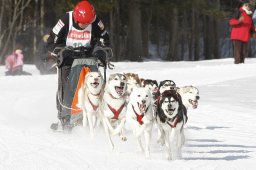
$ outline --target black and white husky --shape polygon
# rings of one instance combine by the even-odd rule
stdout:
[[[159,141],[161,144],[165,144],[167,153],[167,159],[181,159],[182,155],[181,154],[181,150],[185,140],[183,127],[187,120],[186,113],[186,108],[181,102],[176,92],[172,90],[168,91],[168,90],[163,92],[159,100],[157,114],[157,125],[160,131]]]
[[[136,138],[141,151],[145,152],[146,159],[150,157],[150,152],[149,145],[150,145],[153,123],[153,106],[154,102],[152,96],[152,95],[149,89],[144,87],[139,87],[141,88],[134,88],[130,96],[130,99],[127,108],[127,112],[126,116],[127,124],[129,124],[132,129],[134,134]],[[143,148],[142,141],[142,136],[144,135],[145,143],[144,141],[144,146]]]
[[[80,107],[83,111],[83,127],[86,127],[87,123],[89,126],[91,138],[93,138],[94,134],[93,130],[96,124],[99,123],[100,119],[99,114],[99,107],[103,92],[103,88],[104,84],[103,78],[100,72],[89,72],[85,77],[85,78],[83,86],[79,89],[78,94],[78,107]]]
[[[175,90],[176,92],[176,87],[177,89],[176,84],[173,80],[162,80],[164,81],[160,81],[158,89],[159,89],[159,93],[162,94],[164,92],[168,90]]]
[[[119,134],[122,140],[126,140],[126,138],[123,133],[123,130],[126,118],[125,116],[126,114],[126,107],[127,105],[126,100],[127,96],[124,94],[126,94],[127,86],[127,80],[124,74],[116,73],[110,75],[105,87],[105,90],[103,95],[101,107],[101,111],[102,123],[103,123],[106,134],[112,148],[113,149],[114,149],[114,145],[111,136]]]

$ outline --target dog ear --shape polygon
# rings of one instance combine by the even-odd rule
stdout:
[[[160,80],[159,88],[163,86],[163,84],[167,81],[165,80],[161,81]]]
[[[155,80],[153,80],[153,83],[157,86],[158,86],[158,82]]]
[[[157,110],[156,114],[158,115],[161,122],[164,123],[165,123],[167,117],[166,116],[163,112],[162,106],[163,100],[160,99],[158,104],[157,105]]]
[[[122,75],[125,77],[126,81],[128,77],[126,74],[124,74]]]

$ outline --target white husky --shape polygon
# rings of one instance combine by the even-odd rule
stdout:
[[[124,122],[125,124],[126,104],[127,106],[126,100],[127,80],[124,74],[115,73],[110,75],[106,85],[102,100],[101,110],[102,120],[106,134],[112,148],[113,149],[114,149],[114,145],[112,140],[111,137],[113,135],[119,134],[122,140],[126,141],[126,137],[123,134]]]
[[[141,88],[134,88],[130,96],[130,99],[127,107],[127,111],[126,118],[127,122],[131,127],[136,138],[141,151],[145,151],[145,154],[146,158],[150,158],[150,151],[149,147],[151,138],[153,123],[153,105],[154,101],[150,91],[149,89],[144,87],[139,87]],[[145,143],[144,148],[143,148],[141,140],[143,133],[145,138]]]
[[[102,76],[100,72],[89,72],[85,77],[84,83],[82,87],[79,89],[78,94],[78,107],[80,107],[83,111],[83,126],[85,127],[88,123],[90,131],[91,138],[93,138],[94,134],[93,130],[97,122],[98,124],[99,122],[99,107],[101,99],[103,92],[103,88],[104,82]]]
[[[177,92],[181,95],[183,104],[184,104],[187,109],[190,107],[193,107],[191,108],[196,109],[198,106],[198,101],[200,98],[199,94],[199,90],[196,87],[192,86],[183,86],[185,87],[181,87],[177,89]]]

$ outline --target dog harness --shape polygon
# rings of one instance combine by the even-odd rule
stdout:
[[[94,105],[90,99],[88,95],[88,100],[92,107],[95,112],[98,108],[100,106],[98,105]]]
[[[118,119],[119,116],[123,109],[125,105],[125,101],[122,106],[117,110],[112,107],[108,104],[107,105],[114,115],[115,116],[111,119]]]
[[[139,115],[135,110],[133,104],[132,106],[133,110],[137,118],[137,120],[141,126],[143,123],[142,119],[144,116],[144,114]],[[146,113],[147,112],[149,107],[148,107],[145,112]]]
[[[166,123],[173,128],[175,128],[177,124],[181,122],[182,120],[181,116],[180,115],[176,115],[172,120],[167,120]]]

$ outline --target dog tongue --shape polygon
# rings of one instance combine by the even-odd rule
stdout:
[[[123,91],[123,87],[120,87],[116,86],[115,89],[118,94],[121,94]]]
[[[139,106],[139,108],[141,112],[141,113],[145,113],[146,109],[146,105],[142,104]]]
[[[92,86],[92,87],[96,88],[99,84],[100,83],[95,82],[91,84]]]

